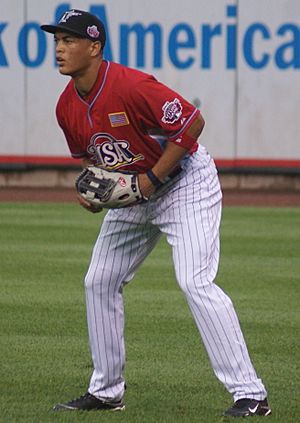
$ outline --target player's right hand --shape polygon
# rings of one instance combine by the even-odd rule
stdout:
[[[77,194],[77,198],[81,206],[92,213],[97,213],[102,211],[103,209],[104,208],[98,207],[90,203],[79,195],[80,194]]]

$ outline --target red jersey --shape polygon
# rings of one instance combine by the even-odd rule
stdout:
[[[57,118],[59,124],[63,130],[73,158],[85,158],[99,165],[112,170],[118,169],[143,172],[153,167],[163,153],[166,140],[173,142],[191,151],[195,151],[198,145],[195,140],[188,138],[181,138],[200,112],[191,104],[178,94],[158,81],[152,76],[136,70],[128,68],[119,64],[103,61],[100,67],[98,78],[92,90],[87,97],[83,98],[76,91],[73,80],[70,81],[59,99],[56,110]]]

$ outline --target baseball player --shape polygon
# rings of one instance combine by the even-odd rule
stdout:
[[[165,234],[172,250],[177,281],[184,294],[210,359],[215,374],[233,397],[234,403],[224,414],[239,417],[255,415],[267,416],[271,413],[267,400],[267,393],[251,362],[235,311],[230,299],[215,283],[219,260],[219,232],[222,196],[214,162],[203,146],[197,142],[205,123],[199,111],[179,94],[156,80],[153,76],[104,60],[103,53],[106,36],[103,24],[98,18],[84,11],[74,9],[65,13],[56,25],[42,25],[41,29],[54,35],[56,46],[56,58],[60,74],[72,77],[57,103],[57,119],[65,135],[72,157],[82,160],[83,168],[91,164],[113,172],[136,172],[140,191],[144,201],[124,207],[110,209],[106,215],[96,242],[85,281],[87,316],[90,345],[94,367],[87,393],[77,399],[55,405],[54,410],[123,410],[125,385],[123,373],[125,362],[123,301],[122,294],[124,285],[132,279],[136,270],[155,246],[161,235]],[[91,212],[99,211],[92,202],[79,196],[80,204]]]

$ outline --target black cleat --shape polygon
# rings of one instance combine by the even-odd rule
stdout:
[[[66,403],[60,403],[54,406],[53,409],[54,411],[65,410],[69,411],[80,410],[84,410],[88,411],[93,410],[102,410],[117,411],[121,411],[125,409],[125,405],[123,404],[122,400],[118,401],[112,401],[106,402],[99,399],[87,392],[86,394],[76,399],[70,401]]]
[[[267,416],[271,414],[271,409],[269,408],[267,398],[261,401],[253,399],[243,398],[244,399],[237,400],[232,407],[225,411],[223,415],[227,417],[237,417],[260,416]]]

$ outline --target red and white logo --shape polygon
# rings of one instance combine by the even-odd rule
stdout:
[[[98,29],[96,25],[91,26],[87,27],[87,34],[92,38],[98,38],[100,33],[99,33]]]
[[[124,187],[126,186],[126,182],[125,178],[121,176],[118,181],[121,186]]]
[[[168,124],[172,124],[179,120],[182,114],[182,106],[180,102],[176,97],[172,102],[166,101],[162,108],[163,112],[162,122]]]

